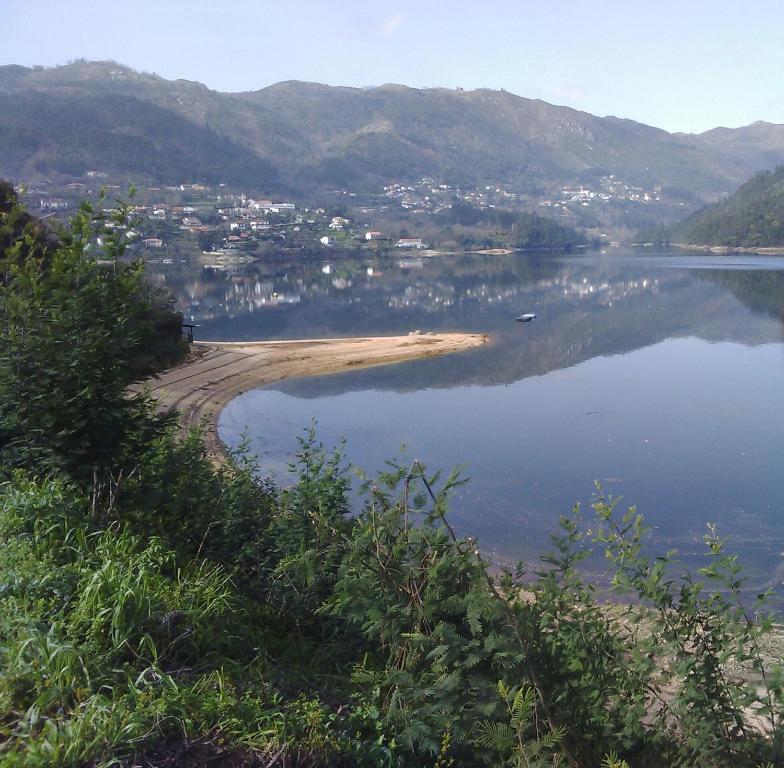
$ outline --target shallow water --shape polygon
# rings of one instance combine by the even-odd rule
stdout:
[[[784,547],[784,409],[781,394],[784,377],[784,259],[776,257],[614,253],[570,258],[527,255],[426,259],[402,269],[397,261],[255,266],[234,276],[176,269],[161,273],[199,324],[201,338],[283,338],[458,329],[491,333],[495,343],[474,352],[346,374],[281,383],[237,397],[221,414],[220,435],[233,446],[245,431],[267,472],[283,483],[298,435],[315,417],[320,440],[332,445],[345,435],[349,460],[372,473],[382,468],[387,458],[420,459],[432,468],[462,465],[471,482],[457,491],[452,516],[459,533],[475,536],[498,560],[534,559],[547,547],[549,531],[574,502],[590,503],[594,479],[641,511],[652,528],[652,544],[660,548],[677,547],[688,564],[698,565],[706,521],[715,522],[748,564],[755,588],[780,584]],[[533,323],[517,324],[513,318],[528,310],[538,314]]]

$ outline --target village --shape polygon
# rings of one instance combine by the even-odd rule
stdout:
[[[694,203],[657,186],[646,188],[627,183],[614,175],[601,176],[595,183],[575,183],[524,192],[510,190],[500,183],[467,189],[433,178],[422,178],[416,183],[389,183],[374,193],[346,190],[329,190],[312,201],[283,199],[198,183],[139,186],[129,199],[127,186],[100,170],[90,169],[77,179],[16,186],[26,204],[42,217],[66,220],[84,199],[96,199],[101,189],[105,196],[102,204],[109,212],[120,198],[129,202],[134,223],[125,233],[132,252],[144,251],[152,258],[178,258],[185,254],[218,267],[270,257],[282,251],[298,250],[305,256],[318,257],[319,253],[363,250],[377,255],[416,250],[424,255],[455,251],[505,248],[509,244],[497,227],[450,226],[449,210],[457,203],[470,205],[478,211],[526,211],[543,215],[583,231],[609,246],[632,238],[635,228],[657,219],[680,215]]]

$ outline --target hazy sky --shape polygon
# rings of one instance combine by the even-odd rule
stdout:
[[[0,63],[58,65],[75,58],[110,59],[167,77],[198,80],[217,90],[254,90],[281,80],[300,79],[339,85],[364,86],[393,82],[414,86],[483,87],[498,88],[603,115],[627,117],[671,130],[699,131],[720,125],[733,127],[759,120],[784,123],[784,0],[420,0],[416,1],[244,0],[99,0],[0,0]]]

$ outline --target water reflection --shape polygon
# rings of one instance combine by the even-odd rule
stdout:
[[[347,435],[351,460],[373,472],[404,443],[407,454],[444,468],[466,463],[472,480],[455,500],[455,519],[461,532],[476,536],[500,558],[533,557],[544,548],[555,520],[576,501],[589,502],[595,478],[640,507],[654,527],[654,538],[661,547],[677,546],[692,564],[697,563],[705,521],[715,521],[753,565],[753,589],[779,582],[784,548],[784,485],[778,479],[784,448],[784,408],[780,392],[784,374],[784,259],[619,255],[572,258],[459,256],[408,263],[356,261],[252,265],[230,273],[174,265],[156,272],[177,294],[204,338],[235,339],[330,336],[454,329],[492,333],[494,344],[470,353],[335,376],[290,381],[240,397],[224,411],[220,427],[225,440],[236,442],[246,426],[267,470],[282,479],[298,433],[316,416],[321,438],[332,443]],[[528,310],[537,314],[535,322],[517,325],[513,318]]]
[[[354,261],[242,265],[224,272],[186,265],[152,265],[153,273],[177,295],[187,316],[198,325],[201,339],[249,339],[325,337],[355,334],[407,333],[412,330],[466,330],[492,333],[497,341],[494,347],[460,359],[459,364],[437,366],[436,380],[412,381],[409,370],[381,378],[391,387],[452,386],[468,383],[507,383],[574,364],[592,357],[633,350],[670,337],[692,335],[712,341],[731,340],[755,344],[781,339],[776,318],[784,303],[784,271],[784,259],[767,258],[767,271],[711,270],[705,257],[691,257],[701,269],[683,269],[688,258],[615,256],[564,259],[519,255],[507,257],[466,256],[418,260],[422,267],[415,270],[396,260],[381,262]],[[524,329],[510,321],[523,311],[536,311],[538,320]]]

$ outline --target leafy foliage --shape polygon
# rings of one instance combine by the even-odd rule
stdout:
[[[533,720],[536,711],[534,690],[529,687],[521,687],[517,690],[508,688],[502,681],[498,682],[498,692],[508,711],[510,723],[499,723],[491,721],[482,721],[476,728],[475,743],[480,747],[491,750],[500,756],[499,766],[511,766],[515,768],[531,768],[535,766],[558,766],[562,761],[556,747],[565,735],[565,728],[561,726],[533,739],[528,738],[528,734],[534,730]]]
[[[178,318],[169,302],[145,283],[141,262],[123,263],[124,241],[122,226],[129,217],[123,204],[108,218],[85,204],[55,244],[44,242],[31,224],[0,254],[0,273],[6,277],[0,284],[0,450],[5,468],[15,466],[61,468],[82,479],[123,467],[123,454],[128,455],[156,429],[148,401],[143,396],[127,397],[127,386],[183,354]],[[15,204],[0,214],[0,241],[18,229],[25,216]]]
[[[290,766],[558,766],[744,768],[784,761],[784,675],[780,657],[767,650],[776,631],[764,594],[747,606],[740,566],[712,527],[705,536],[706,564],[696,574],[680,570],[673,552],[656,557],[647,552],[645,524],[634,508],[623,511],[599,489],[587,523],[579,507],[564,516],[537,571],[523,566],[492,573],[474,541],[460,538],[449,523],[449,495],[464,482],[459,473],[430,473],[422,463],[394,464],[376,478],[362,478],[363,508],[349,515],[349,480],[342,454],[319,445],[312,426],[300,440],[292,487],[282,491],[259,478],[255,461],[241,451],[219,468],[210,463],[198,430],[182,437],[174,424],[161,423],[148,404],[125,393],[126,384],[152,364],[139,358],[145,335],[127,329],[145,317],[140,267],[88,257],[95,217],[86,208],[47,257],[33,247],[23,253],[26,224],[12,245],[2,297],[12,330],[6,330],[0,394],[6,479],[0,483],[0,763],[4,766],[183,764]],[[595,553],[604,553],[619,602],[607,603],[600,588],[585,581],[580,565]],[[43,415],[26,408],[19,392],[34,394]],[[110,238],[103,255],[117,254]]]

